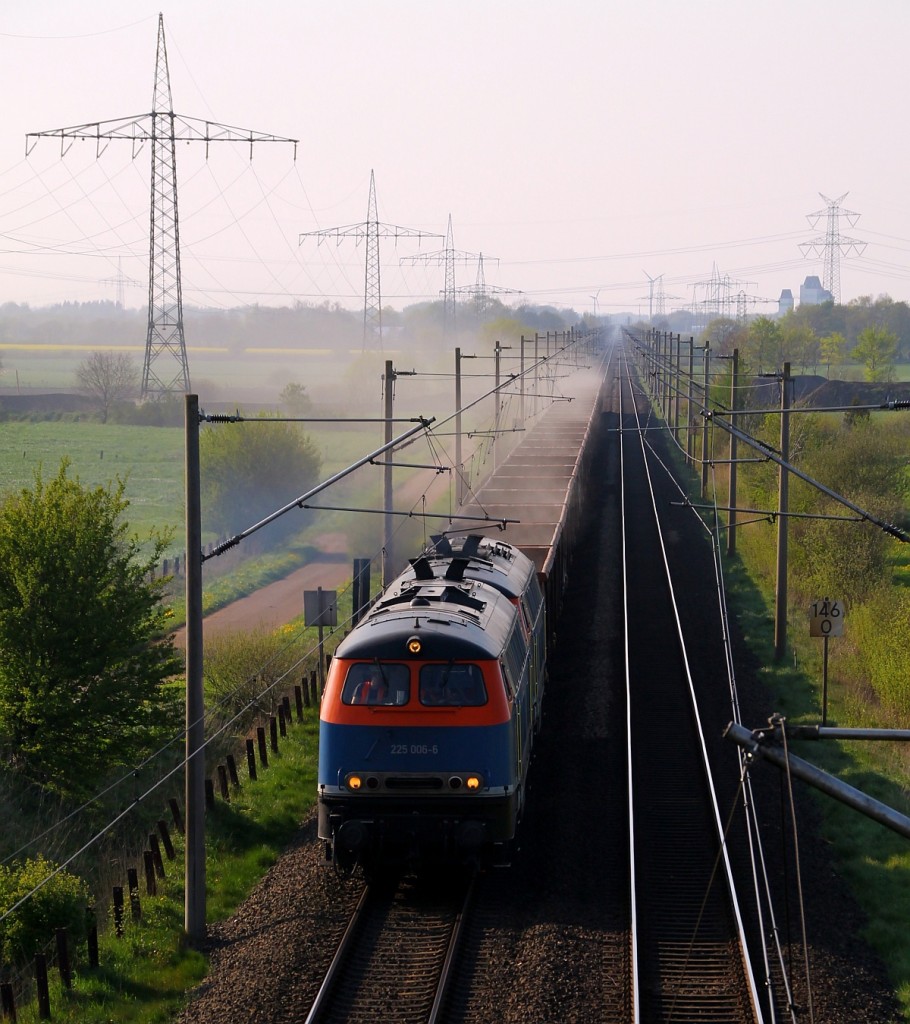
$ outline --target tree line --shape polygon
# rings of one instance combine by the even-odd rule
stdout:
[[[894,380],[897,361],[910,361],[910,305],[884,297],[874,300],[863,296],[843,306],[829,302],[819,305],[803,305],[779,318],[763,316],[744,322],[719,317],[710,323],[703,334],[712,352],[725,356],[737,348],[747,371],[760,373],[778,370],[786,362],[813,374],[822,370],[828,375],[849,362],[862,366],[866,381],[885,382]]]

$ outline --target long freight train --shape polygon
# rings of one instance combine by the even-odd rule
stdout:
[[[521,524],[508,526],[504,541],[471,535],[460,541],[440,539],[390,585],[335,651],[321,705],[317,830],[328,857],[340,871],[399,863],[509,863],[526,794],[531,749],[541,722],[548,653],[585,510],[585,496],[594,474],[603,420],[605,361],[596,368],[573,377],[574,401],[556,403],[464,508],[468,514],[520,516]]]
[[[472,535],[454,547],[446,539],[416,560],[391,585],[335,651],[321,705],[318,787],[318,833],[335,865],[345,872],[358,863],[367,868],[397,863],[508,863],[523,805],[531,748],[539,724],[546,677],[546,626],[544,600],[534,563],[511,544]]]

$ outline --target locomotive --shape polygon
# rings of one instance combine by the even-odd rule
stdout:
[[[472,535],[458,541],[440,537],[388,586],[337,648],[328,673],[320,711],[318,778],[318,836],[325,844],[326,859],[347,874],[358,864],[366,871],[391,865],[416,866],[449,863],[484,866],[509,864],[523,807],[530,754],[540,723],[546,676],[546,606],[534,563],[515,546],[490,538]]]

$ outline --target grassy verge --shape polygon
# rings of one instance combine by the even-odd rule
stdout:
[[[838,871],[848,882],[868,920],[862,936],[883,960],[903,1009],[903,1018],[910,1021],[910,944],[906,924],[910,917],[910,844],[905,838],[831,797],[810,788],[810,792],[820,811],[824,841],[832,847]],[[768,710],[785,716],[790,724],[819,724],[822,710],[822,643],[808,638],[805,620],[790,622],[791,656],[786,662],[775,663],[771,595],[762,592],[738,558],[729,563],[727,574],[728,597],[772,702]],[[910,787],[896,743],[805,741],[792,743],[790,751],[903,814],[910,814]],[[871,709],[860,701],[855,690],[834,677],[829,680],[827,724],[858,727],[879,725]],[[759,762],[754,771],[773,771],[772,767]],[[762,727],[765,721],[743,723],[752,728]]]
[[[77,963],[72,990],[66,991],[55,979],[51,992],[52,1020],[68,1024],[158,1024],[172,1019],[185,1002],[186,993],[206,975],[206,958],[186,945],[183,933],[183,845],[175,838],[176,860],[165,863],[167,877],[158,883],[158,896],[141,896],[141,921],[127,921],[122,939],[108,926],[100,938],[100,967],[93,971]],[[243,778],[241,789],[232,791],[230,804],[219,799],[207,815],[207,917],[210,922],[224,919],[234,911],[293,838],[315,795],[318,711],[306,709],[303,722],[290,727],[277,755],[271,752],[268,768],[260,768],[256,783]],[[40,1019],[35,1005],[18,1009],[18,1021],[32,1024]]]

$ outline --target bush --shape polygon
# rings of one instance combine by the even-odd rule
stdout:
[[[0,962],[12,966],[28,960],[48,944],[57,928],[66,928],[73,941],[81,941],[86,937],[89,894],[86,882],[63,869],[53,877],[0,924]],[[55,864],[39,855],[20,866],[0,865],[0,915],[4,914],[21,899],[47,878],[56,868]]]
[[[897,588],[881,588],[867,603],[852,609],[848,627],[851,641],[865,675],[881,703],[899,722],[905,723],[910,715],[910,662],[907,657],[907,638],[910,633],[910,592]]]
[[[293,641],[293,626],[283,631],[271,633],[263,629],[248,632],[225,634],[206,642],[204,653],[204,679],[206,703],[210,708],[220,704],[220,717],[226,718],[250,706],[250,713],[239,720],[237,729],[244,730],[258,713],[275,711],[279,698],[310,668],[309,661],[315,667],[315,658],[310,658],[306,664],[300,661],[311,645],[308,641]],[[286,678],[286,683],[269,689],[275,682]]]

